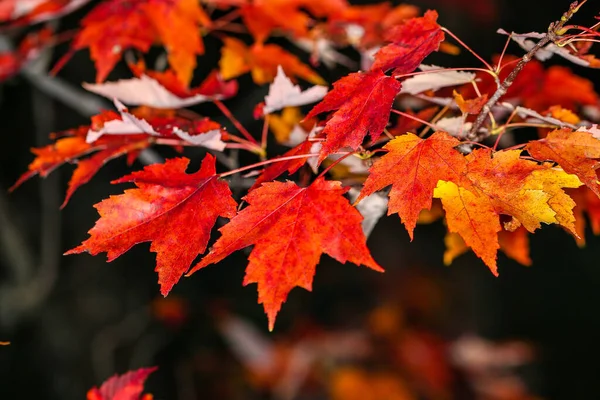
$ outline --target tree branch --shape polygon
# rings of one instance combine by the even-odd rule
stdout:
[[[585,2],[585,0],[579,4],[577,1],[572,3],[568,11],[564,13],[560,20],[555,22],[551,23],[545,36],[526,54],[522,58],[508,76],[501,84],[493,95],[484,106],[478,115],[470,131],[466,138],[471,141],[480,141],[489,135],[489,131],[482,134],[478,133],[492,108],[498,101],[508,90],[518,75],[525,66],[535,55],[538,51],[548,43],[556,41],[558,37],[564,33],[562,31],[564,26]]]

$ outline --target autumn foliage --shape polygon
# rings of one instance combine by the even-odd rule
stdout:
[[[70,51],[52,70],[57,74],[75,52],[86,51],[96,66],[96,82],[83,84],[85,89],[113,100],[116,111],[105,111],[91,118],[89,125],[54,134],[54,144],[33,150],[34,159],[13,189],[35,175],[44,177],[65,163],[76,164],[62,206],[110,160],[124,156],[130,165],[142,151],[161,145],[181,151],[190,146],[206,149],[199,171],[188,171],[189,158],[176,157],[112,181],[135,185],[95,205],[100,217],[83,243],[64,254],[106,253],[110,262],[141,242],[151,242],[161,294],[167,296],[179,280],[252,245],[243,285],[257,283],[259,303],[264,305],[270,330],[290,291],[297,286],[310,290],[321,255],[383,271],[367,247],[362,219],[379,219],[363,207],[376,196],[388,198],[387,214],[397,214],[412,238],[425,212],[442,217],[447,228],[445,263],[470,249],[497,275],[497,250],[528,266],[528,235],[549,224],[559,225],[582,245],[586,217],[597,234],[600,230],[598,167],[600,158],[599,98],[591,82],[560,66],[546,67],[540,60],[561,56],[582,68],[600,67],[590,44],[598,40],[597,23],[589,28],[567,24],[573,13],[582,12],[576,3],[546,32],[508,36],[529,53],[526,57],[502,54],[487,62],[438,22],[445,19],[434,11],[403,5],[354,6],[345,1],[299,0],[104,0],[92,7],[70,39]],[[9,27],[42,23],[70,12],[87,3],[83,0],[40,0],[26,8],[21,0],[11,0],[0,5],[0,22]],[[249,132],[226,107],[226,100],[239,94],[237,80],[247,74],[267,94],[262,104],[246,104],[263,123],[261,132]],[[36,54],[59,41],[44,27],[27,35],[15,50],[0,55],[0,80],[16,74]],[[152,370],[141,370],[111,380],[88,394],[88,399],[141,398],[141,383]],[[423,64],[431,52],[457,53],[458,48],[474,54],[479,66],[447,69]],[[197,64],[206,60],[204,41],[210,34],[221,41],[220,55],[212,73],[202,78],[194,75]],[[205,102],[210,103],[232,123],[228,129],[207,117],[183,108]],[[147,68],[144,56],[153,46],[163,50],[166,62],[162,70]],[[322,64],[348,67],[347,74],[328,84],[318,71]],[[131,78],[106,83],[118,62],[125,62],[131,71]],[[309,62],[278,42],[270,42],[273,36],[284,37],[310,54]],[[245,193],[240,194],[232,175],[243,174],[252,181]],[[238,151],[247,151],[256,162],[234,167]],[[337,50],[351,47],[361,56],[360,71],[356,62]],[[523,140],[522,128],[539,129],[539,139]],[[291,148],[283,154],[273,154],[274,143]],[[355,199],[349,199],[350,188],[361,191]],[[115,393],[130,390],[129,398]]]

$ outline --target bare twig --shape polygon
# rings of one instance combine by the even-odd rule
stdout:
[[[564,26],[585,2],[584,0],[582,3],[575,2],[571,4],[569,10],[565,12],[559,21],[551,23],[546,34],[528,53],[524,55],[504,81],[501,84],[493,95],[484,106],[478,115],[470,131],[467,136],[467,139],[473,141],[480,141],[489,135],[489,130],[480,135],[479,131],[492,108],[502,96],[506,94],[507,90],[511,86],[518,75],[525,66],[543,46],[551,42],[555,42],[564,32],[562,32]]]

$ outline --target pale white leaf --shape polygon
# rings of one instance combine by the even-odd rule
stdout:
[[[401,93],[406,93],[415,95],[430,90],[436,91],[442,88],[447,87],[465,84],[471,82],[475,79],[476,74],[470,72],[460,71],[446,71],[441,67],[430,65],[420,65],[419,69],[425,72],[428,71],[435,71],[428,73],[413,76],[406,79],[402,83]]]
[[[577,126],[573,125],[550,116],[544,116],[533,110],[525,107],[518,106],[514,106],[510,103],[505,102],[501,102],[499,105],[511,111],[516,110],[515,112],[522,118],[528,118],[533,119],[533,122],[543,122],[558,126],[559,127],[568,127],[573,129],[577,129]]]
[[[453,136],[458,138],[462,138],[471,130],[472,126],[472,122],[466,122],[465,124],[464,118],[459,116],[460,117],[453,117],[443,118],[436,122],[435,126],[437,131],[444,131]]]
[[[598,125],[596,124],[591,125],[593,126],[587,127],[581,127],[577,129],[577,131],[582,132],[587,132],[592,134],[592,136],[598,139],[600,139],[600,129]]]
[[[341,65],[353,70],[357,70],[357,63],[345,55],[337,51],[331,41],[324,38],[319,38],[315,40],[300,38],[298,39],[293,39],[294,44],[308,53],[317,57],[317,59],[331,69],[337,65]]]
[[[269,114],[285,107],[294,106],[299,106],[316,102],[320,100],[327,94],[328,88],[324,86],[314,86],[304,91],[302,91],[298,85],[294,85],[290,79],[285,74],[282,67],[278,66],[277,74],[274,80],[270,85],[268,94],[265,98],[265,105],[263,109],[265,114]]]
[[[369,70],[374,62],[374,58],[376,53],[380,50],[380,46],[377,46],[372,48],[360,51],[361,61],[361,71],[365,71]]]
[[[29,20],[30,23],[36,23],[58,18],[68,14],[89,2],[91,0],[72,0],[58,11],[52,11],[42,12]],[[12,19],[17,19],[26,16],[39,6],[48,0],[17,0],[13,9],[11,16]]]
[[[143,74],[140,78],[123,79],[115,82],[109,82],[98,84],[83,83],[83,87],[87,90],[110,99],[115,98],[128,105],[143,105],[156,108],[162,108],[173,109],[185,107],[204,102],[211,101],[213,97],[198,94],[190,97],[184,98],[178,97],[163,86],[157,81]],[[213,98],[219,99],[218,95]]]
[[[563,47],[560,47],[553,43],[550,43],[539,49],[535,54],[536,58],[541,61],[545,61],[552,57],[555,53],[556,54],[570,61],[575,64],[582,66],[590,66],[589,62],[573,54]],[[536,45],[537,41],[545,36],[545,34],[534,32],[527,33],[521,34],[512,33],[511,39],[521,46],[524,50],[529,51]],[[498,29],[496,33],[507,35],[511,35],[510,33],[502,29]],[[531,39],[536,39],[536,41],[530,40]]]
[[[217,129],[212,130],[202,133],[195,135],[190,135],[188,132],[184,131],[177,127],[173,127],[173,134],[190,143],[208,148],[214,150],[222,152],[225,149],[226,145],[221,139],[221,130]]]
[[[379,193],[374,193],[361,200],[361,202],[356,205],[356,209],[360,212],[363,217],[362,226],[363,231],[366,237],[369,237],[380,218],[387,212],[388,206],[388,198],[386,195]],[[354,203],[358,197],[360,191],[354,188],[350,188],[349,194],[351,202]]]
[[[149,123],[143,119],[140,119],[127,112],[127,108],[120,102],[116,99],[113,99],[116,108],[118,109],[122,119],[120,120],[117,119],[105,122],[100,130],[96,131],[90,128],[87,133],[86,140],[87,143],[92,143],[99,139],[101,136],[105,135],[142,134],[147,134],[155,136],[159,135]]]

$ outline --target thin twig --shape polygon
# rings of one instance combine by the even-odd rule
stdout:
[[[578,10],[581,5],[586,2],[584,0],[580,5],[576,2],[571,4],[569,10],[565,12],[559,21],[551,23],[546,34],[528,53],[524,55],[504,81],[501,84],[493,95],[484,106],[478,115],[466,139],[473,141],[480,141],[489,135],[488,131],[480,136],[479,131],[492,108],[507,91],[513,83],[518,75],[525,66],[534,56],[538,51],[548,43],[556,41],[562,33],[564,26],[569,20]]]

